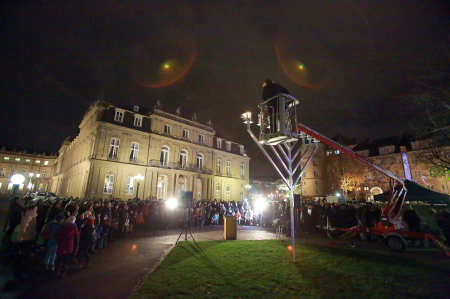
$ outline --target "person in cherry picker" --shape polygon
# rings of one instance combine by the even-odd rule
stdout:
[[[284,87],[274,82],[270,79],[266,79],[262,85],[263,89],[262,94],[262,100],[265,102],[270,99],[273,98],[273,99],[265,104],[268,110],[270,125],[270,132],[275,133],[277,132],[275,124],[276,122],[276,116],[278,112],[279,114],[278,108],[278,104],[279,98],[274,98],[276,96],[280,94],[285,94],[290,95],[290,92]]]

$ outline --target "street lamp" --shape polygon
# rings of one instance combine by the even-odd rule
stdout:
[[[140,181],[144,179],[144,178],[145,177],[140,174],[137,175],[132,178],[137,181],[136,196],[135,198],[138,199],[139,192],[140,182]]]
[[[13,185],[12,193],[13,197],[17,192],[18,187],[25,181],[25,177],[21,174],[15,174],[11,176],[10,181]]]

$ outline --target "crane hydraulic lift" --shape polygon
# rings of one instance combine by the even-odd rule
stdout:
[[[275,168],[291,191],[291,231],[294,247],[293,202],[293,187],[300,179],[309,163],[317,150],[317,143],[321,142],[331,148],[381,173],[391,180],[390,197],[382,209],[381,218],[374,227],[364,227],[360,224],[350,228],[335,228],[340,231],[345,232],[347,236],[356,236],[363,232],[383,238],[390,249],[397,251],[404,251],[408,246],[408,240],[426,240],[432,242],[435,246],[443,251],[445,255],[450,256],[450,250],[432,234],[428,233],[410,231],[404,227],[401,215],[403,206],[408,192],[408,180],[400,178],[391,172],[371,162],[362,156],[311,128],[297,121],[297,106],[300,102],[290,94],[279,94],[258,105],[258,112],[259,139],[251,130],[252,119],[251,112],[245,112],[241,117],[247,126],[247,131]],[[314,149],[296,178],[296,171],[300,163],[293,169],[292,165],[299,155],[299,151],[291,155],[291,151],[297,143],[301,145],[313,145]],[[268,154],[265,147],[271,148],[276,158]],[[283,167],[277,166],[277,158]],[[283,168],[287,171],[283,173]]]

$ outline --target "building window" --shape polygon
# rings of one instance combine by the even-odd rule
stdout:
[[[139,106],[137,105],[133,105],[133,111],[135,112],[139,112]]]
[[[114,120],[118,122],[123,122],[124,112],[125,111],[121,110],[116,109],[115,111],[115,115]]]
[[[134,122],[134,127],[142,127],[142,116],[138,115],[135,115]]]
[[[169,125],[165,124],[167,125],[164,125],[164,134],[169,135],[170,135],[171,131],[170,133],[170,129],[171,129]]]
[[[30,163],[32,161],[30,159],[26,159],[25,161],[26,163]]]
[[[189,131],[187,129],[183,129],[182,134],[183,139],[187,139],[185,140],[189,139]]]
[[[160,163],[163,166],[168,166],[169,158],[169,153],[170,151],[168,147],[166,146],[164,146],[161,148]]]
[[[20,162],[21,159],[18,157],[16,157],[15,160],[16,162]]]
[[[226,143],[226,147],[227,151],[231,151],[231,142],[227,141]]]
[[[105,180],[103,193],[108,194],[112,194],[113,190],[114,180],[114,175],[110,174],[106,174],[105,176]]]
[[[49,163],[49,161],[44,161],[44,165],[47,166]]]
[[[202,169],[203,167],[203,155],[201,154],[197,154],[196,159],[196,165],[198,169]]]
[[[111,159],[117,160],[118,158],[118,153],[120,141],[119,138],[114,137],[112,138],[111,139],[109,153],[108,158]]]
[[[204,144],[204,135],[200,134],[199,135],[199,144]]]
[[[40,160],[36,160],[35,162],[36,164],[40,164],[42,162]]]
[[[220,183],[218,183],[216,184],[215,193],[215,197],[216,199],[220,199],[221,197],[221,192]]]
[[[240,150],[240,154],[243,155],[245,154],[244,147],[243,145],[239,145]]]
[[[245,174],[245,165],[246,164],[242,163],[240,165],[240,174],[241,178],[244,178]]]
[[[136,162],[138,158],[139,146],[140,145],[136,142],[132,142],[131,144],[130,161],[132,162]]]
[[[6,168],[1,168],[0,171],[0,177],[5,177],[6,175]]]
[[[221,159],[217,159],[216,168],[217,173],[220,174],[221,174]]]
[[[217,148],[220,149],[222,148],[222,139],[218,138],[217,138]]]
[[[231,189],[229,185],[227,185],[226,188],[226,200],[228,200],[229,202],[231,194]]]
[[[231,161],[227,160],[226,163],[226,174],[227,176],[231,176]]]
[[[2,188],[3,183],[1,181],[0,183],[0,193]]]
[[[187,156],[188,154],[186,150],[181,150],[180,154],[180,158],[179,163],[180,168],[186,168],[187,162]]]
[[[3,159],[8,161],[9,160],[11,159],[9,157],[5,156]]]
[[[130,176],[127,179],[126,184],[125,193],[129,195],[133,194],[134,188],[134,177]]]
[[[242,191],[240,191],[240,201],[243,201],[244,199],[244,192]]]

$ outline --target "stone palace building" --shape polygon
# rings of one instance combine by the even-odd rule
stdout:
[[[249,181],[249,158],[245,152],[244,146],[217,136],[211,124],[207,125],[185,118],[179,113],[172,114],[164,111],[158,106],[151,110],[139,106],[121,107],[102,101],[96,101],[88,109],[79,126],[79,134],[72,140],[64,140],[54,164],[54,171],[50,190],[60,196],[67,196],[89,198],[114,198],[127,199],[137,197],[143,199],[165,199],[171,196],[177,196],[180,191],[192,191],[195,199],[238,201],[247,196],[245,187]]]

